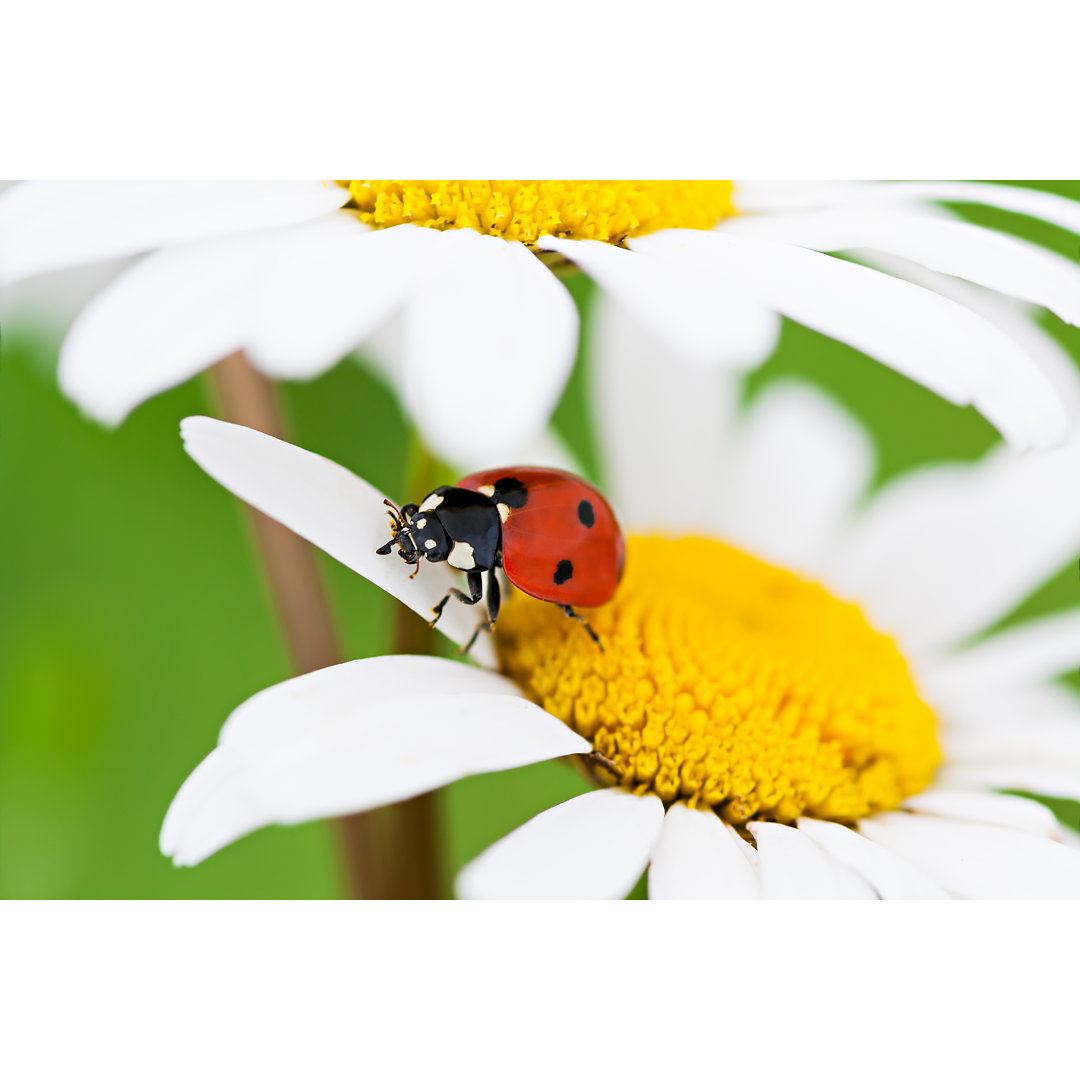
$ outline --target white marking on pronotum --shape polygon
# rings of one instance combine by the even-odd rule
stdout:
[[[461,541],[456,541],[447,560],[452,567],[462,570],[472,570],[475,566],[474,550],[471,544]]]
[[[422,518],[415,520],[414,525],[416,528],[421,529],[425,528],[427,523],[425,518]]]
[[[494,485],[488,484],[481,486],[477,489],[479,493],[484,495],[490,499],[495,494],[495,489]]]
[[[419,511],[431,511],[436,509],[443,501],[443,495],[433,493],[426,498],[419,506]]]
[[[511,509],[507,504],[499,502],[501,503],[496,504],[498,512],[501,522],[505,524],[511,513]]]
[[[425,542],[425,546],[428,550],[433,549],[437,546],[435,539],[427,539]]]

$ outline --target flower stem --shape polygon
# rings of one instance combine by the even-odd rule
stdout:
[[[336,824],[349,894],[356,899],[426,899],[441,895],[434,792],[390,806],[337,819]],[[263,570],[266,576],[294,671],[301,674],[342,662],[330,606],[310,544],[276,521],[248,507]],[[213,368],[213,383],[222,417],[281,439],[287,436],[274,384],[251,366],[239,351]],[[394,652],[432,653],[433,634],[416,615],[399,605],[396,615]],[[418,471],[431,470],[430,459],[424,458]]]

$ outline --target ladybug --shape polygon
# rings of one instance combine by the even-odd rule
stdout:
[[[379,555],[389,554],[396,544],[400,558],[419,569],[421,559],[445,563],[464,572],[470,595],[453,588],[433,609],[433,627],[452,596],[471,606],[484,597],[483,578],[486,572],[488,622],[479,626],[464,651],[470,649],[481,629],[493,629],[500,609],[500,588],[495,569],[502,568],[510,582],[531,596],[554,603],[568,616],[579,620],[599,646],[598,636],[573,606],[597,606],[611,599],[622,575],[626,542],[610,505],[594,486],[566,471],[535,467],[515,467],[481,471],[465,477],[455,486],[438,486],[419,503],[395,507],[389,500],[392,538],[376,550]]]

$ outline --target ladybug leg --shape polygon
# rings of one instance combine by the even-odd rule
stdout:
[[[559,609],[567,616],[581,622],[585,630],[603,652],[603,644],[583,616],[573,610],[571,605],[558,604]]]
[[[481,631],[491,632],[494,628],[501,604],[501,592],[494,568],[488,571],[487,603],[489,618],[487,622],[478,624],[467,644],[461,650],[462,655],[468,654]]]
[[[434,617],[429,621],[429,625],[434,627],[441,615],[446,604],[451,597],[455,597],[465,604],[470,606],[478,603],[483,598],[483,579],[481,571],[470,571],[465,575],[471,596],[467,596],[460,590],[456,588],[451,588],[432,610]]]

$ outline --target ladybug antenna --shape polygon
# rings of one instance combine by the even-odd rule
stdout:
[[[407,532],[408,528],[405,519],[400,510],[390,499],[384,498],[384,504],[389,508],[387,512],[391,520],[392,531],[395,538],[402,532]]]

